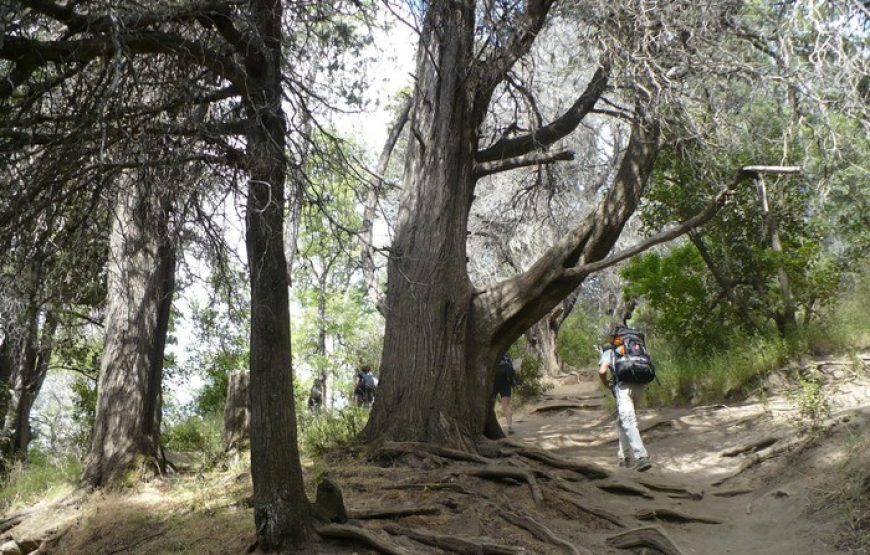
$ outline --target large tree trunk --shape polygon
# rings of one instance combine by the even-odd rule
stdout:
[[[780,335],[785,336],[789,330],[796,329],[796,317],[793,296],[791,290],[790,280],[783,264],[777,260],[777,274],[783,305],[783,311],[775,313],[775,319]],[[763,178],[759,178],[757,182],[757,190],[771,243],[771,248],[779,257],[783,257],[783,248],[775,216],[769,207],[766,186]]]
[[[398,225],[389,260],[386,308],[387,319],[378,398],[364,434],[370,439],[436,442],[470,450],[486,429],[490,435],[498,435],[490,401],[496,358],[521,334],[571,293],[587,275],[573,267],[605,257],[638,201],[658,151],[658,133],[656,127],[637,124],[612,188],[593,217],[558,243],[525,273],[480,291],[473,289],[466,270],[466,228],[477,175],[491,173],[500,162],[515,168],[516,158],[560,139],[576,127],[597,101],[606,86],[608,69],[602,67],[572,107],[556,121],[525,136],[506,138],[478,152],[478,130],[493,90],[517,57],[528,49],[546,17],[550,2],[529,1],[516,37],[507,40],[510,47],[479,62],[473,62],[474,2],[433,1],[428,4],[418,52],[413,114]]]
[[[32,438],[32,432],[30,424],[30,415],[33,404],[40,391],[46,377],[52,352],[52,345],[58,322],[53,312],[49,309],[45,313],[41,329],[37,332],[39,313],[34,312],[31,330],[28,334],[24,351],[13,380],[4,425],[3,436],[9,440],[8,448],[9,458],[26,460],[29,444]]]
[[[281,68],[282,4],[274,0],[258,0],[251,3],[252,16],[263,43],[261,49],[246,58],[246,67],[251,93],[246,99],[246,108],[251,119],[258,122],[247,135],[247,157],[250,171],[246,215],[246,242],[251,292],[250,383],[251,419],[251,468],[254,494],[253,505],[258,545],[264,551],[277,549],[308,537],[310,529],[310,507],[304,492],[301,465],[298,450],[292,372],[287,268],[283,244],[285,197],[284,183],[287,167],[285,150],[286,117],[282,108]]]
[[[388,262],[388,283],[385,311],[387,317],[378,396],[367,427],[370,434],[392,439],[433,441],[469,447],[468,440],[481,434],[483,421],[476,398],[486,386],[487,372],[482,368],[483,356],[469,351],[470,312],[473,289],[466,271],[466,229],[474,181],[472,172],[477,141],[477,122],[472,116],[473,100],[466,83],[471,61],[474,21],[473,10],[445,2],[432,2],[428,8],[417,60],[417,80],[398,226]]]
[[[152,465],[158,471],[163,471],[163,460],[159,457],[163,363],[176,266],[175,248],[169,230],[171,204],[158,190],[162,183],[150,181],[140,169],[140,176],[127,176],[119,193],[113,215],[108,268],[104,350],[99,377],[95,427],[83,479],[91,487],[121,485],[141,464]]]

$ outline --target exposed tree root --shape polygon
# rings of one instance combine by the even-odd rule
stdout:
[[[582,502],[573,497],[562,494],[557,494],[560,499],[565,502],[588,514],[592,515],[598,518],[606,521],[618,527],[623,528],[628,526],[617,516],[602,508]]]
[[[593,410],[601,409],[602,408],[600,404],[596,404],[567,401],[551,401],[539,405],[528,412],[532,414],[551,411],[558,411],[568,409]]]
[[[383,443],[375,452],[375,457],[414,454],[422,456],[433,455],[455,460],[485,464],[491,464],[493,461],[475,454],[462,451],[455,449],[425,443],[415,442],[388,442]]]
[[[472,539],[455,536],[422,531],[405,527],[393,523],[384,525],[384,530],[391,534],[406,536],[416,541],[448,551],[462,554],[475,555],[511,555],[525,553],[525,548],[503,545],[490,542],[483,539]]]
[[[412,552],[394,543],[388,538],[384,537],[373,531],[364,528],[343,524],[330,524],[316,529],[316,532],[322,537],[358,541],[366,544],[372,547],[381,553],[389,555],[412,555]]]
[[[639,425],[638,430],[641,434],[648,432],[658,427],[674,427],[674,419],[668,418],[663,419],[661,418],[656,418],[651,421],[641,425]],[[586,447],[598,447],[618,442],[618,437],[609,437],[611,438],[593,441],[583,445]]]
[[[560,458],[550,454],[543,450],[525,445],[521,443],[509,440],[502,440],[501,443],[515,449],[516,453],[524,457],[546,464],[555,468],[573,471],[591,479],[602,479],[610,476],[610,472],[604,468],[596,464],[570,460]]]
[[[731,489],[733,490],[728,490],[716,492],[713,492],[712,495],[726,498],[753,493],[757,490],[751,489]]]
[[[618,494],[640,496],[650,499],[654,498],[653,494],[645,487],[638,484],[633,484],[611,478],[611,479],[595,483],[596,487],[604,491]]]
[[[666,483],[642,474],[635,480],[640,484],[652,490],[669,493],[671,497],[680,498],[684,498],[696,500],[701,500],[704,495],[703,490],[697,490],[675,484]]]
[[[658,508],[656,509],[644,509],[637,512],[635,517],[640,520],[659,520],[673,522],[689,523],[722,524],[723,521],[713,518],[694,515],[689,515],[675,510],[664,508]]]
[[[750,451],[755,452],[759,451],[772,445],[781,439],[783,439],[779,436],[772,436],[743,443],[741,444],[724,450],[720,452],[720,457],[733,457]]]
[[[361,520],[399,518],[414,515],[433,515],[441,513],[441,508],[437,506],[431,505],[429,506],[407,507],[386,507],[374,509],[352,509],[348,510],[348,517],[351,519]]]
[[[483,467],[464,467],[454,470],[454,472],[490,479],[503,479],[507,478],[527,482],[529,486],[534,500],[537,505],[543,502],[543,494],[533,474],[529,470],[503,466],[490,465]]]
[[[32,513],[32,511],[24,511],[26,512],[21,512],[2,519],[0,522],[0,533],[3,533],[21,523],[23,519]]]
[[[511,523],[530,532],[537,538],[542,541],[557,545],[573,555],[593,555],[592,552],[582,547],[573,545],[568,541],[559,537],[548,528],[529,517],[520,515],[510,510],[499,510],[498,513],[502,518]]]
[[[719,486],[732,479],[738,476],[747,470],[769,459],[777,456],[787,451],[797,448],[799,449],[806,445],[808,438],[800,436],[788,441],[773,445],[757,452],[753,453],[746,458],[735,471],[713,482],[712,486]]]
[[[666,534],[657,527],[643,527],[623,532],[611,537],[606,540],[606,544],[619,548],[626,549],[634,547],[649,547],[657,550],[666,555],[682,555],[682,553],[674,544]]]

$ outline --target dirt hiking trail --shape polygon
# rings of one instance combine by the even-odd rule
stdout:
[[[610,508],[621,507],[621,514],[639,514],[666,508],[718,523],[680,523],[678,518],[659,518],[659,524],[685,553],[712,554],[722,553],[783,555],[849,553],[870,553],[865,527],[863,545],[852,545],[844,538],[843,521],[849,508],[840,506],[837,496],[846,480],[858,479],[865,495],[870,496],[870,439],[868,435],[870,416],[870,383],[867,372],[870,354],[859,356],[862,369],[853,368],[856,362],[844,359],[811,361],[822,379],[831,414],[819,420],[814,439],[801,433],[801,424],[809,426],[808,417],[800,417],[799,400],[781,379],[772,379],[769,397],[728,405],[701,406],[677,409],[638,409],[639,428],[654,465],[643,477],[681,485],[701,497],[651,491],[652,496],[625,496],[621,504],[610,501]],[[513,438],[561,457],[597,463],[620,475],[636,475],[616,468],[616,419],[614,403],[608,404],[595,376],[585,381],[577,379],[548,391],[539,402],[528,405],[514,420]],[[849,475],[859,469],[864,476]]]
[[[504,440],[479,443],[476,453],[417,443],[385,443],[373,451],[368,446],[307,463],[306,481],[320,523],[310,543],[288,549],[288,553],[323,554],[589,554],[704,555],[731,554],[806,555],[868,554],[870,539],[870,352],[856,358],[809,360],[791,373],[811,373],[824,379],[823,396],[795,396],[783,378],[770,378],[766,397],[728,405],[638,410],[642,435],[653,462],[652,470],[642,473],[616,467],[615,412],[589,369],[587,382],[574,377],[516,411],[513,434]],[[0,553],[75,554],[220,554],[249,552],[255,540],[252,528],[250,472],[243,465],[205,474],[190,472],[164,477],[122,492],[85,495],[80,492],[0,518]],[[797,425],[800,405],[830,408],[815,419],[813,433]]]

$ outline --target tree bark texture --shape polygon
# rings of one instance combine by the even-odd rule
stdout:
[[[466,81],[472,59],[474,13],[468,2],[431,2],[427,11],[417,58],[417,81],[397,231],[389,256],[385,340],[378,396],[367,429],[373,434],[400,441],[420,440],[459,445],[480,434],[484,418],[478,403],[470,402],[487,389],[487,373],[479,364],[470,365],[467,351],[472,291],[466,268],[466,229],[474,182],[472,172],[479,122],[472,116],[473,100]]]
[[[477,291],[468,278],[466,263],[466,229],[476,181],[474,169],[477,162],[524,155],[570,133],[594,105],[606,86],[608,69],[601,68],[567,114],[525,137],[506,139],[479,152],[477,129],[483,120],[493,88],[516,59],[529,48],[549,9],[550,2],[531,1],[505,51],[475,62],[473,58],[474,2],[429,2],[418,49],[414,103],[398,225],[388,264],[388,283],[385,308],[386,326],[378,396],[364,434],[371,440],[424,441],[470,450],[483,433],[499,435],[492,418],[491,393],[497,357],[530,326],[539,320],[579,286],[585,276],[571,269],[607,255],[636,206],[658,152],[658,128],[643,121],[636,123],[614,183],[594,215],[551,248],[527,272]]]
[[[224,443],[226,451],[231,452],[245,450],[250,444],[250,398],[249,394],[250,374],[246,371],[237,371],[230,374],[228,378],[227,397],[224,410]]]
[[[263,45],[245,61],[250,94],[244,99],[249,118],[258,122],[246,135],[249,178],[246,217],[246,242],[251,292],[250,382],[251,420],[251,468],[254,494],[253,505],[258,547],[265,551],[275,550],[307,537],[310,529],[310,507],[303,489],[302,470],[298,452],[293,390],[287,269],[283,245],[286,163],[286,117],[282,107],[281,42],[282,4],[274,0],[259,0],[251,3],[251,12]]]
[[[780,334],[785,336],[788,331],[796,328],[796,317],[789,276],[781,262],[777,262],[777,274],[783,305],[783,311],[775,314],[775,320]],[[757,190],[771,243],[772,250],[779,256],[783,256],[783,246],[780,238],[779,231],[775,216],[769,207],[767,191],[764,179],[760,177],[757,182]]]
[[[91,487],[109,487],[122,484],[140,464],[151,463],[161,472],[163,463],[159,456],[163,362],[175,276],[176,261],[175,248],[170,231],[171,202],[157,189],[164,184],[153,181],[141,169],[137,175],[124,174],[114,209],[109,253],[104,348],[99,377],[95,427],[83,479]]]

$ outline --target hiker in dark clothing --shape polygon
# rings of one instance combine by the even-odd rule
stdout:
[[[308,411],[314,413],[318,413],[322,407],[323,401],[323,380],[320,378],[316,378],[310,390],[308,400]]]
[[[370,365],[363,365],[357,374],[354,379],[354,397],[355,403],[359,406],[370,406],[373,401],[375,391],[377,384],[376,378],[372,374]]]
[[[512,418],[511,395],[512,390],[516,385],[516,376],[512,360],[506,352],[501,357],[496,367],[494,387],[494,397],[498,397],[500,400],[501,407],[506,419],[508,427],[508,434],[512,434]]]

